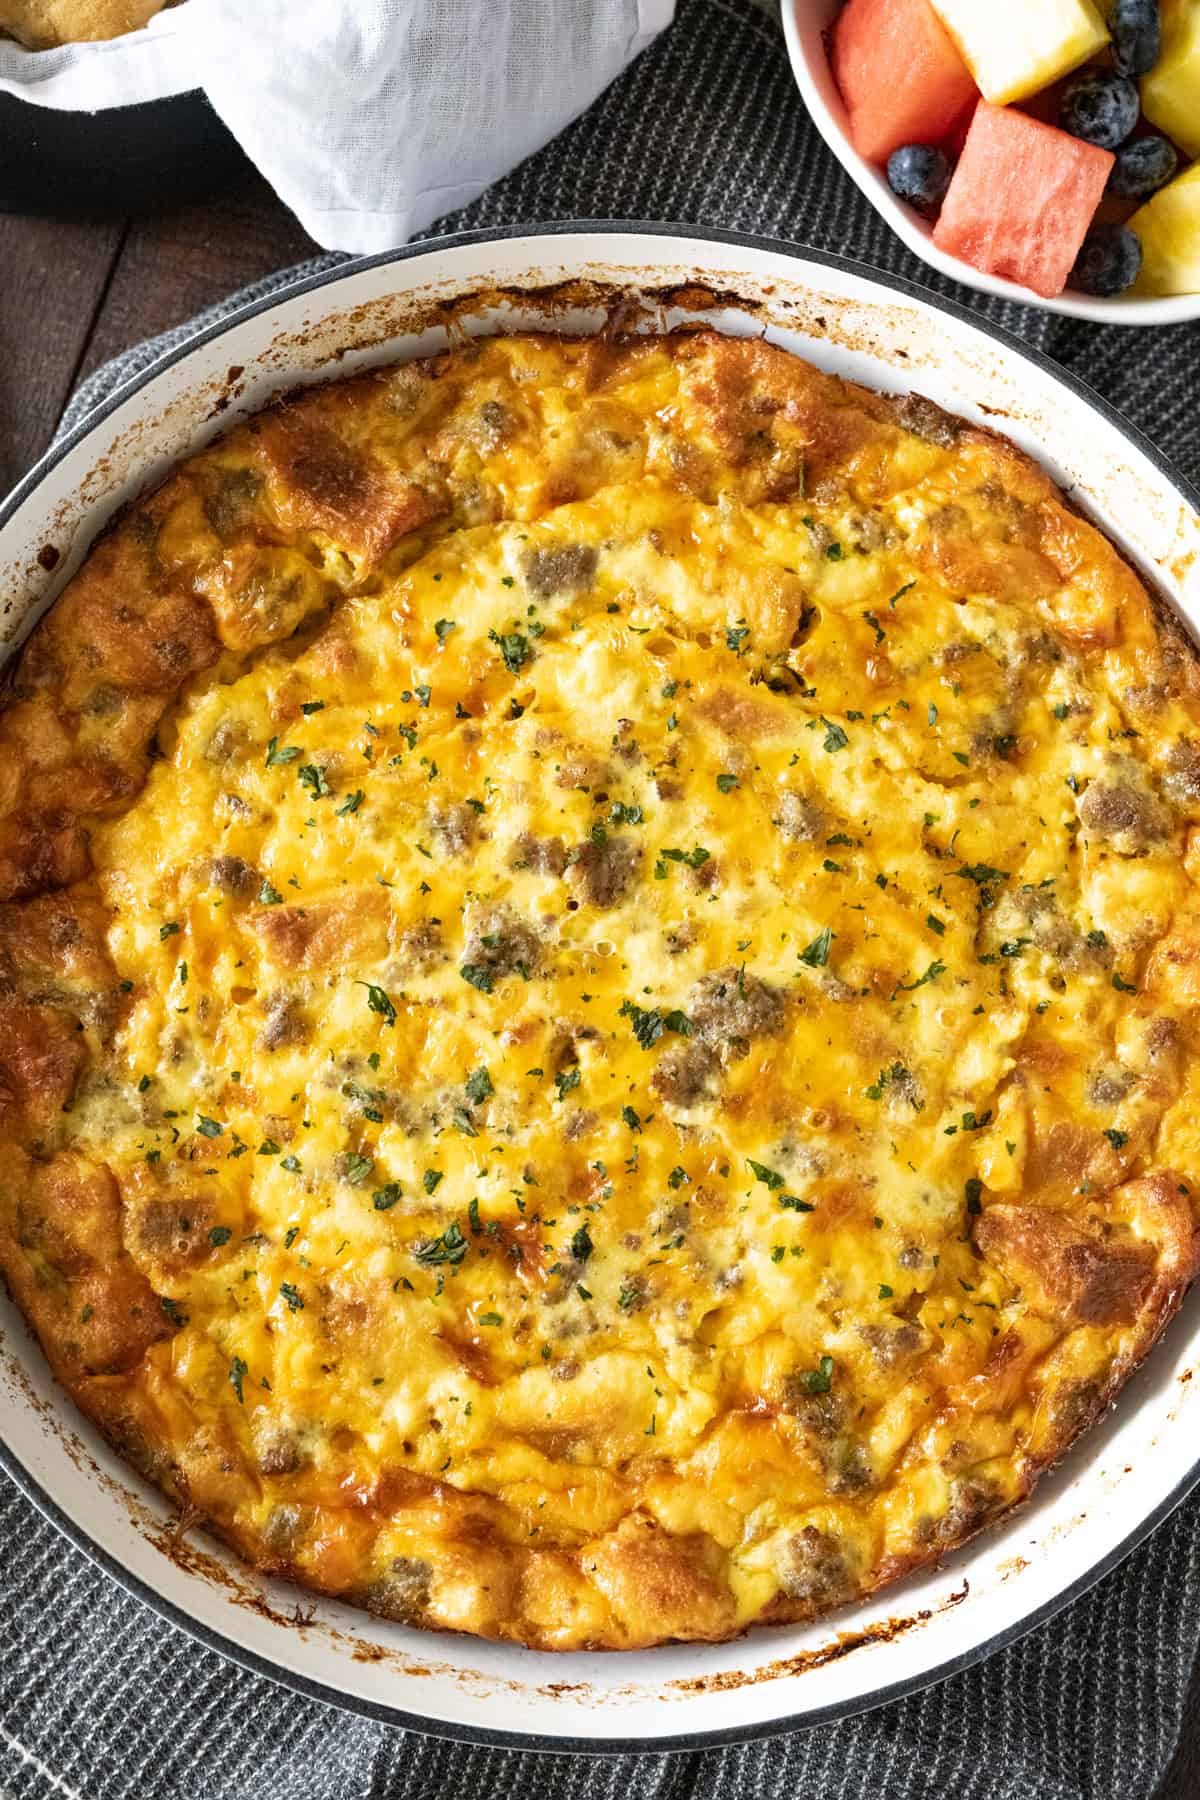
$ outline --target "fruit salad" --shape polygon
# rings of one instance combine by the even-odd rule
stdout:
[[[863,158],[882,167],[895,194],[931,222],[934,243],[972,266],[1052,298],[1068,287],[1092,296],[1161,296],[1200,292],[1200,0],[906,0],[846,0],[827,38],[833,72],[846,109],[850,139]]]

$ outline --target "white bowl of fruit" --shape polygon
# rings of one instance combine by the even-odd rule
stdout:
[[[795,77],[816,125],[849,174],[901,238],[933,268],[984,291],[1095,322],[1160,325],[1200,318],[1200,0],[783,0],[785,32]]]

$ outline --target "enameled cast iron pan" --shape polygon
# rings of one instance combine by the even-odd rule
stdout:
[[[1042,1621],[1106,1572],[1184,1497],[1200,1476],[1200,1292],[1196,1292],[1108,1417],[1082,1441],[1024,1509],[934,1569],[810,1626],[759,1628],[733,1644],[672,1646],[636,1653],[550,1655],[408,1629],[254,1576],[198,1532],[174,1539],[169,1506],[113,1455],[57,1388],[15,1309],[0,1300],[0,1462],[40,1509],[117,1580],[175,1623],[247,1666],[344,1708],[448,1736],[548,1749],[605,1751],[692,1747],[768,1734],[865,1710],[969,1665]],[[889,390],[914,390],[1009,435],[1041,460],[1196,630],[1200,625],[1199,503],[1156,451],[1082,385],[950,303],[835,258],[748,239],[659,226],[583,226],[452,239],[351,264],[298,285],[202,333],[121,391],[34,470],[0,510],[0,657],[58,590],[112,510],[201,442],[295,383],[440,348],[450,335],[533,325],[574,332],[599,330],[613,305],[641,296],[651,329],[703,314],[723,331],[767,334],[828,368]]]

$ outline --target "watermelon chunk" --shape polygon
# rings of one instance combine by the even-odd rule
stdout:
[[[832,69],[848,115],[850,137],[857,151],[867,160],[882,164],[894,150],[909,143],[933,144],[946,135],[976,98],[978,89],[962,57],[927,0],[850,0],[838,17],[831,44]]]
[[[936,245],[983,271],[1007,277],[1047,298],[1061,294],[1102,196],[1114,155],[1012,108],[999,108],[980,100],[933,235]]]

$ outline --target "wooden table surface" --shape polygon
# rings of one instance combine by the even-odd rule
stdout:
[[[73,219],[0,215],[0,495],[8,490],[46,449],[67,400],[81,379],[120,350],[182,321],[245,284],[315,253],[317,248],[265,182],[250,177],[215,202],[138,218]],[[1196,1800],[1200,1793],[1200,1670],[1192,1685],[1181,1743],[1156,1800]],[[1096,1800],[1120,1800],[1120,1796],[1097,1795]]]

